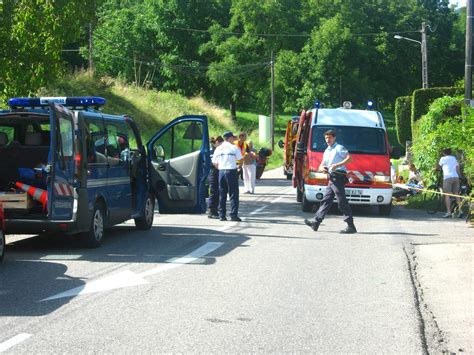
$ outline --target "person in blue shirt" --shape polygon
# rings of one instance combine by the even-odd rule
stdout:
[[[352,211],[345,194],[345,184],[347,181],[347,174],[346,165],[352,161],[352,158],[345,147],[336,142],[336,131],[331,129],[324,133],[325,140],[328,146],[324,152],[322,161],[318,170],[326,172],[329,176],[328,185],[320,206],[313,220],[305,219],[305,224],[311,227],[314,231],[318,230],[319,226],[325,217],[333,203],[334,197],[337,199],[340,210],[343,214],[347,227],[339,232],[345,234],[352,234],[357,232],[353,219]]]

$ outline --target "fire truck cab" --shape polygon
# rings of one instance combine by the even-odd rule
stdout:
[[[356,205],[377,205],[381,215],[389,215],[392,207],[392,187],[391,183],[390,148],[385,124],[381,113],[373,110],[358,110],[350,108],[351,103],[345,103],[345,108],[320,108],[318,103],[314,109],[302,112],[299,120],[294,165],[293,185],[297,190],[297,201],[302,203],[302,209],[306,212],[311,211],[314,205],[321,201],[328,182],[326,174],[318,171],[324,152],[327,147],[323,133],[330,129],[336,130],[336,141],[347,148],[353,159],[347,166],[349,182],[346,186],[345,192],[349,203]]]

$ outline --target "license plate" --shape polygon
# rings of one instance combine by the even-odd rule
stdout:
[[[346,194],[350,195],[361,196],[363,192],[361,189],[346,189]]]

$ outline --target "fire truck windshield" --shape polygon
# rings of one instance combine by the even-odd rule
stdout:
[[[337,138],[336,142],[343,145],[350,153],[363,154],[386,154],[387,150],[385,130],[378,128],[351,126],[314,126],[312,131],[311,146],[311,151],[319,152],[323,152],[327,147],[324,137],[325,132],[330,129],[335,129]]]

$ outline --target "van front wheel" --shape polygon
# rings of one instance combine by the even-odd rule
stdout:
[[[100,246],[104,236],[104,215],[102,207],[98,203],[94,207],[92,218],[90,226],[89,231],[81,233],[80,238],[84,245],[89,248],[96,248]]]
[[[153,195],[149,194],[146,199],[145,206],[144,216],[137,218],[134,219],[137,229],[144,230],[148,230],[152,227],[154,218],[154,214],[155,200]]]

